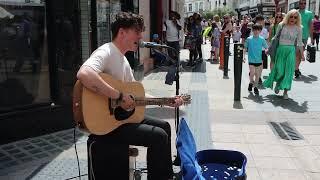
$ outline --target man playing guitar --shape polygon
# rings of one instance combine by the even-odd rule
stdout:
[[[93,52],[77,73],[77,77],[84,87],[103,97],[114,99],[120,102],[121,107],[126,110],[130,110],[135,108],[135,101],[129,94],[122,92],[113,87],[102,79],[99,73],[104,73],[108,74],[118,81],[129,82],[135,81],[133,74],[127,59],[124,54],[128,51],[137,51],[139,42],[142,38],[142,33],[144,30],[144,21],[142,16],[130,13],[121,12],[116,15],[116,20],[111,24],[112,36],[112,41],[101,46]],[[89,138],[95,138],[103,141],[112,138],[118,143],[123,144],[127,144],[140,146],[144,146],[148,148],[147,153],[148,179],[157,180],[165,180],[172,179],[173,175],[171,153],[171,129],[169,123],[163,120],[145,119],[140,123],[128,123],[124,124],[107,134],[103,135],[90,134]],[[176,96],[173,103],[169,105],[175,108],[183,104],[182,100],[180,96]],[[98,153],[89,152],[92,159],[99,157]]]

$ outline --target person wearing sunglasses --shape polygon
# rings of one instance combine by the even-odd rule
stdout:
[[[279,24],[283,19],[285,15],[284,13],[278,12],[277,12],[275,16],[274,24],[270,27],[269,32],[269,42],[271,42],[271,39],[275,36],[277,28]],[[271,57],[270,68],[271,69],[273,68],[274,62],[274,57]]]
[[[306,9],[306,0],[299,0],[299,12],[301,16],[302,28],[302,38],[304,45],[304,49],[307,44],[309,36],[311,37],[312,44],[314,44],[313,39],[313,28],[312,21],[314,16],[312,12],[307,10]],[[299,78],[301,76],[301,72],[299,69],[302,57],[300,53],[298,51],[296,57],[295,77],[295,78]]]
[[[264,87],[273,89],[273,83],[276,82],[276,85],[274,89],[275,93],[278,94],[279,90],[283,90],[283,99],[288,99],[288,92],[291,88],[292,83],[295,69],[296,53],[296,48],[302,55],[302,59],[304,59],[303,50],[302,34],[301,19],[300,15],[298,10],[292,9],[294,10],[289,11],[282,22],[278,26],[276,34],[280,32],[279,40],[279,44],[276,51],[274,65],[268,77],[268,79],[263,82]],[[277,35],[274,36],[277,37]]]

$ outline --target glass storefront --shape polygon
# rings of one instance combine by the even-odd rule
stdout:
[[[0,144],[70,128],[74,126],[72,115],[72,94],[73,86],[76,80],[76,73],[83,62],[93,50],[104,43],[111,41],[111,35],[110,24],[117,13],[121,11],[128,11],[138,13],[138,0],[50,0],[0,0],[0,120],[2,124],[0,128]],[[126,55],[131,65],[139,61],[138,53],[131,52]]]
[[[112,21],[114,21],[115,16],[118,12],[123,11],[128,11],[136,13],[138,13],[138,0],[97,0],[96,3],[96,12],[97,40],[97,47],[101,46],[102,45],[107,42],[111,42],[111,28],[110,26]]]
[[[80,36],[80,12],[78,0],[56,0],[52,1],[38,0],[0,0],[0,119],[2,126],[0,126],[0,144],[22,139],[73,127],[72,112],[71,104],[72,100],[72,91],[76,78],[76,73],[82,63],[81,57]]]
[[[40,1],[40,0],[27,3],[19,1],[1,1],[0,4],[0,100],[0,112],[7,112],[19,107],[48,102],[50,101],[49,72],[48,58],[47,41],[46,16],[46,9],[44,1]]]
[[[92,23],[96,28],[93,27],[93,34],[92,43],[93,50],[107,42],[111,42],[112,38],[111,29],[111,22],[113,22],[115,18],[115,15],[121,11],[139,13],[139,0],[91,0],[91,3],[97,8],[92,12],[97,11],[91,18]],[[135,74],[134,74],[137,80],[141,79],[141,75],[138,71],[143,72],[139,66],[142,67],[139,61],[139,52],[127,52],[126,55],[132,69],[134,70]]]

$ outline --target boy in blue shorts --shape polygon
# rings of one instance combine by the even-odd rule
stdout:
[[[250,78],[250,82],[247,90],[251,92],[253,87],[254,87],[254,93],[259,96],[259,91],[257,87],[258,86],[258,82],[261,75],[262,69],[262,53],[261,53],[263,49],[267,50],[268,46],[266,41],[263,37],[259,36],[260,33],[262,29],[262,25],[258,24],[254,24],[252,27],[253,35],[252,35],[246,39],[244,46],[245,47],[244,54],[247,50],[248,52],[248,59],[250,74],[249,72]],[[244,61],[245,63],[245,59],[244,57]]]

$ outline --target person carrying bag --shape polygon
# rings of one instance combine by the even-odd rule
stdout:
[[[267,53],[271,56],[272,59],[274,59],[276,52],[277,48],[279,45],[279,41],[282,29],[283,29],[283,24],[280,28],[279,26],[280,29],[272,39]]]

